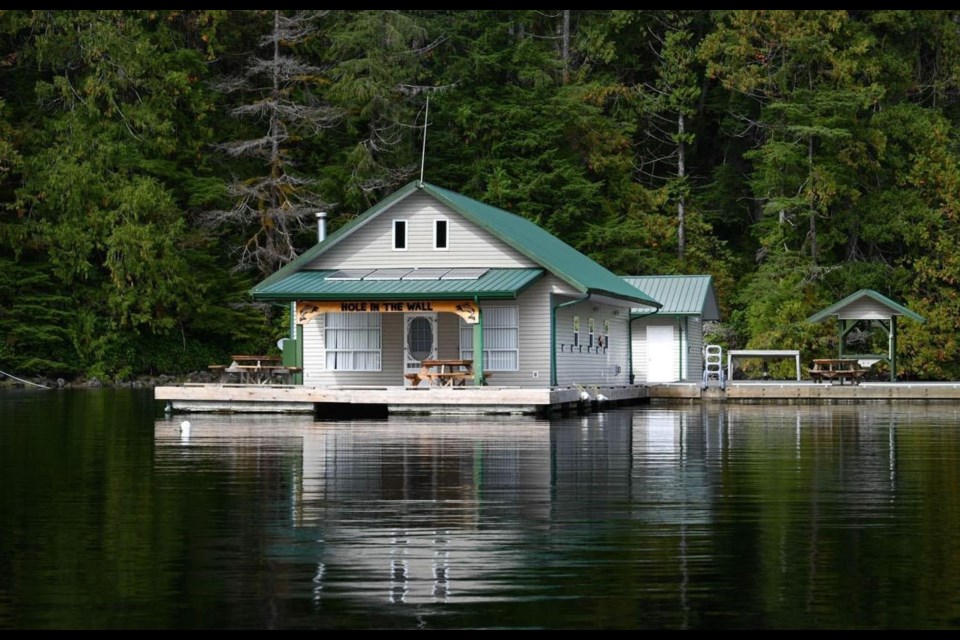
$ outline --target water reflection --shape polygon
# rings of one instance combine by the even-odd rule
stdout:
[[[282,626],[322,626],[335,609],[340,625],[513,627],[584,628],[777,628],[957,626],[960,555],[957,542],[960,513],[955,470],[960,457],[957,408],[927,405],[697,405],[621,409],[549,421],[526,418],[449,419],[436,417],[397,418],[376,422],[315,423],[302,417],[196,416],[187,441],[168,419],[155,423],[157,472],[174,473],[210,464],[228,466],[257,486],[264,513],[286,514],[267,527],[270,571],[294,592],[271,595],[282,602],[309,600],[309,612],[280,614]]]

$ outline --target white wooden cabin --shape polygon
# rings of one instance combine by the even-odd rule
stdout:
[[[630,318],[637,309],[657,310],[659,302],[526,219],[431,184],[413,181],[326,238],[252,289],[254,300],[290,305],[295,309],[295,337],[286,345],[295,350],[304,385],[317,386],[424,384],[406,378],[426,359],[475,359],[483,353],[482,367],[474,366],[472,384],[523,387],[550,387],[560,385],[626,385],[630,383]]]

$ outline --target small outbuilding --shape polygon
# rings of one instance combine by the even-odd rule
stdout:
[[[662,304],[660,309],[634,308],[631,314],[631,344],[632,364],[636,383],[648,383],[687,381],[700,381],[702,377],[704,322],[721,320],[712,279],[710,275],[663,275],[659,276],[625,276],[624,280]]]
[[[838,343],[839,358],[857,359],[863,364],[871,365],[882,360],[888,363],[891,383],[896,381],[896,361],[897,317],[903,316],[920,323],[926,322],[923,317],[878,292],[868,289],[862,289],[808,318],[808,322],[819,322],[834,315],[838,321],[839,338]],[[847,350],[847,344],[854,332],[868,333],[871,327],[878,328],[885,334],[887,353],[852,353]]]

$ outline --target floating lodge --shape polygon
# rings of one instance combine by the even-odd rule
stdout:
[[[720,319],[710,276],[617,276],[529,220],[431,184],[415,180],[327,237],[324,214],[318,214],[318,243],[251,290],[256,301],[290,306],[291,336],[281,341],[284,378],[237,384],[226,378],[219,383],[156,387],[154,394],[172,411],[312,412],[318,415],[413,413],[536,413],[645,402],[655,399],[728,399],[827,400],[920,398],[960,400],[960,385],[753,383],[703,379],[703,322]],[[870,316],[904,312],[869,297]],[[847,307],[862,312],[863,296],[824,312],[842,314]]]

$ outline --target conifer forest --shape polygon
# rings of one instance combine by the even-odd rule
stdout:
[[[0,10],[0,370],[21,375],[125,381],[136,376],[193,372],[240,352],[264,352],[289,333],[288,307],[253,304],[249,289],[317,242],[315,212],[326,211],[331,233],[422,173],[425,181],[528,218],[618,275],[712,274],[722,315],[707,339],[726,348],[801,349],[806,359],[837,353],[836,324],[806,319],[860,289],[873,289],[926,318],[899,325],[897,372],[906,380],[957,380],[960,372],[960,10],[329,10]],[[864,353],[887,338],[864,329],[845,337]]]

